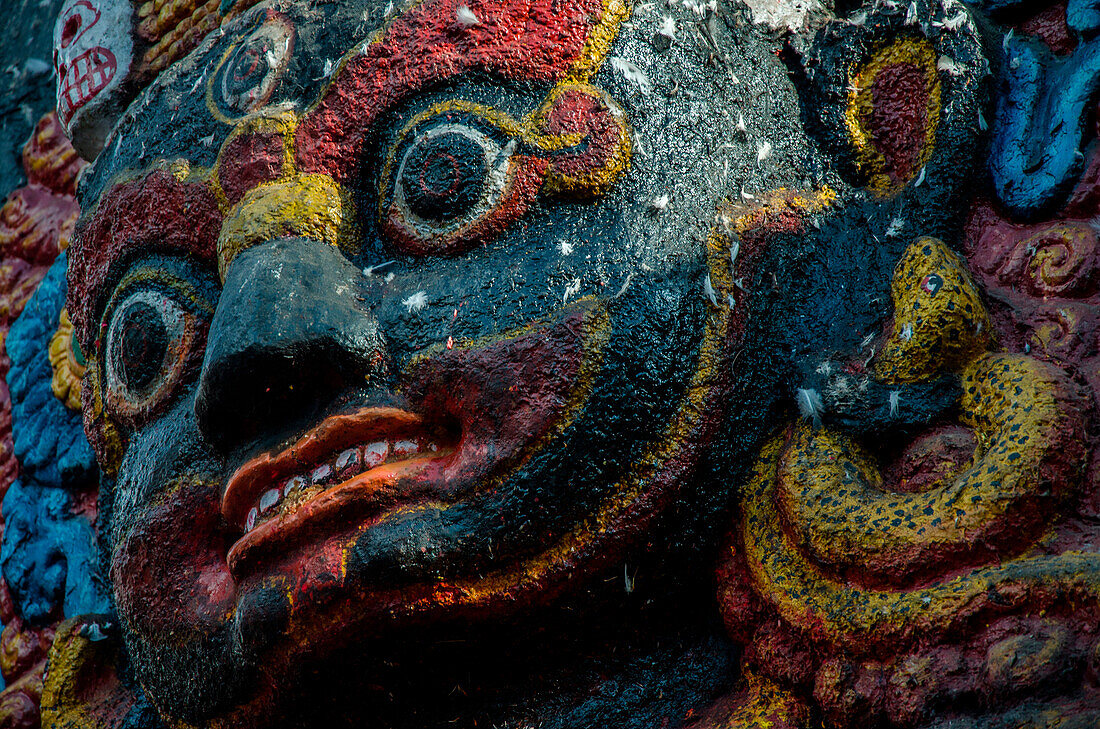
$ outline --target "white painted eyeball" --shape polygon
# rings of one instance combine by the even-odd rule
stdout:
[[[157,410],[174,393],[176,384],[183,378],[188,353],[196,333],[198,317],[161,290],[148,288],[131,293],[114,308],[107,324],[104,360],[108,406],[118,415],[131,422]]]
[[[524,140],[519,125],[482,106],[456,101],[437,105],[428,113],[409,124],[386,155],[379,182],[379,216],[382,230],[398,250],[416,255],[453,255],[471,246],[491,240],[523,215],[538,193],[547,164],[544,158]]]
[[[442,237],[475,223],[500,204],[508,185],[512,170],[512,155],[517,144],[512,140],[503,145],[489,135],[474,127],[459,123],[441,123],[420,132],[406,147],[393,176],[393,211],[410,234],[423,239]]]

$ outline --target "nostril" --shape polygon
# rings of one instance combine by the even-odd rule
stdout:
[[[378,326],[362,296],[357,296],[362,274],[335,248],[323,242],[301,239],[279,239],[242,251],[230,266],[211,326],[195,407],[199,427],[210,444],[227,455],[244,446],[284,435],[309,424],[343,395],[375,385],[384,375],[387,356]]]

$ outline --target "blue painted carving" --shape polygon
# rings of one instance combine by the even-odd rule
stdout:
[[[51,390],[52,370],[48,355],[49,342],[57,328],[66,293],[66,258],[63,253],[53,265],[18,319],[12,324],[6,343],[11,365],[7,378],[12,400],[14,451],[21,465],[21,476],[25,481],[44,486],[78,488],[91,485],[96,472],[94,456],[83,431],[81,414],[67,409]]]
[[[1069,27],[1083,34],[1088,34],[1100,29],[1100,0],[1069,0],[1067,7],[1066,16]],[[1009,9],[1025,8],[1034,9],[1036,5],[1035,0],[966,0],[970,4],[991,13]]]
[[[4,526],[2,546],[0,550],[0,566],[20,614],[31,623],[42,624],[59,618],[58,609],[66,617],[89,613],[102,613],[110,610],[104,583],[98,574],[98,557],[95,532],[87,515],[74,512],[74,496],[64,489],[27,485],[18,479],[9,489],[3,501]]]
[[[1049,211],[1062,202],[1078,179],[1084,167],[1084,155],[1080,149],[1100,79],[1100,39],[1082,43],[1074,53],[1064,59],[1057,59],[1038,42],[1010,36],[1004,42],[1005,62],[991,148],[990,169],[998,199],[1014,216],[1028,218]]]
[[[26,620],[39,624],[84,613],[102,613],[109,609],[104,583],[98,576],[98,556],[92,515],[83,511],[80,492],[94,486],[97,473],[92,452],[83,432],[80,414],[69,410],[55,397],[51,389],[52,369],[48,356],[49,341],[56,330],[66,291],[66,260],[63,254],[53,265],[9,333],[6,347],[12,362],[7,378],[12,400],[12,417],[15,452],[21,464],[21,477],[9,488],[2,505],[4,521],[0,566],[19,612]]]

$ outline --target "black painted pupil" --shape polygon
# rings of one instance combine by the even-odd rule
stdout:
[[[260,38],[252,40],[238,51],[231,65],[232,66],[225,83],[228,91],[234,94],[244,93],[259,85],[262,75],[268,71],[267,54],[270,45],[267,39]]]
[[[461,133],[449,132],[416,143],[406,159],[400,180],[410,212],[424,219],[442,221],[459,217],[469,212],[479,201],[490,170],[483,146],[477,141]]]
[[[147,387],[155,380],[162,370],[169,342],[168,332],[160,312],[150,305],[143,303],[134,303],[128,309],[123,320],[120,337],[119,375],[130,389],[140,391]]]

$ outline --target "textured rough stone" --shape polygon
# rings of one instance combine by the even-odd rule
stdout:
[[[0,605],[0,727],[319,726],[919,729],[1092,727],[1100,723],[1100,532],[1097,125],[1098,2],[998,0],[663,2],[212,0],[67,0],[55,25],[61,119],[43,117],[24,153],[25,181],[0,212],[0,319],[11,360],[0,423],[7,444]],[[111,50],[114,74],[87,73],[75,56],[103,61]],[[57,134],[63,125],[92,165],[86,169]],[[8,43],[0,51],[15,67],[38,68]]]

